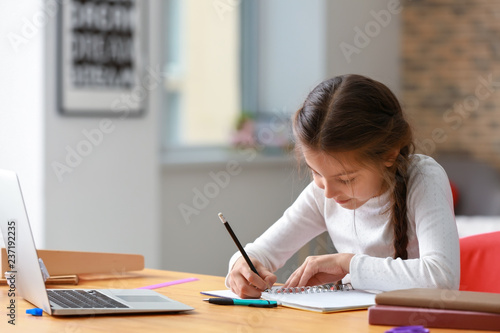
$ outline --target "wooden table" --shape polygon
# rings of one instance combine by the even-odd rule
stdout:
[[[74,333],[85,332],[247,332],[340,332],[346,333],[385,332],[390,326],[377,326],[368,324],[367,311],[363,310],[324,314],[281,307],[268,309],[239,306],[221,306],[209,304],[202,300],[208,296],[201,295],[199,291],[224,289],[224,277],[146,269],[142,271],[108,276],[82,276],[78,286],[61,286],[61,288],[97,288],[101,289],[112,288],[124,289],[145,286],[194,276],[200,280],[192,282],[156,289],[158,292],[195,308],[196,310],[178,314],[81,316],[66,317],[50,316],[45,313],[40,317],[25,314],[25,310],[35,306],[21,299],[16,299],[16,326],[7,324],[6,308],[10,300],[7,286],[0,287],[0,332],[62,332]],[[431,329],[431,333],[458,332],[486,332],[482,331]]]

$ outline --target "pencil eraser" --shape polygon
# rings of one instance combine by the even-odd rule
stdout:
[[[26,312],[28,314],[30,314],[34,316],[42,316],[43,312],[43,310],[39,308],[35,308],[31,309],[27,309]]]

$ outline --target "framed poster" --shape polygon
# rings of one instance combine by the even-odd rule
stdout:
[[[146,49],[147,26],[146,11],[147,1],[131,0],[66,0],[59,3],[58,30],[58,108],[63,115],[94,116],[130,116],[139,115],[144,111],[147,100],[147,92],[136,93],[140,88],[141,78],[143,74]]]

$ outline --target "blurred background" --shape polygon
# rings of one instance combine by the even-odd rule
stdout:
[[[0,113],[0,168],[18,171],[35,240],[38,248],[144,254],[147,267],[225,276],[229,258],[237,249],[216,216],[219,211],[225,215],[243,244],[252,241],[277,220],[310,180],[295,161],[290,133],[290,117],[314,86],[326,78],[347,73],[362,74],[383,82],[398,96],[414,127],[418,151],[435,157],[446,168],[454,189],[457,220],[464,223],[463,231],[498,228],[500,211],[500,108],[500,25],[500,3],[478,0],[465,1],[231,0],[164,0],[140,1],[31,0],[2,2],[0,6],[0,73],[0,93],[3,103]],[[334,250],[323,236],[303,248],[277,275],[281,281],[310,253],[322,253]]]

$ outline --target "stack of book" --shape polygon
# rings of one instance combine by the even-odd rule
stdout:
[[[500,330],[500,294],[494,293],[464,291],[441,289],[433,289],[415,288],[385,292],[376,295],[375,300],[376,305],[369,308],[368,313],[369,323],[375,325],[389,325],[393,326],[410,325],[420,325],[431,328],[443,328],[489,330]]]

